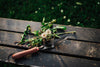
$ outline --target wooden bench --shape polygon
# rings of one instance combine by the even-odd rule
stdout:
[[[32,55],[31,57],[18,60],[14,60],[10,58],[9,62],[8,60],[8,56],[13,53],[15,53],[26,49],[28,48],[21,48],[20,46],[16,46],[14,43],[15,41],[19,41],[21,40],[21,36],[23,33],[25,29],[28,24],[31,26],[32,30],[32,31],[39,30],[41,25],[41,23],[39,22],[28,21],[20,20],[10,19],[4,18],[0,18],[0,62],[2,62],[14,64],[27,66],[31,66],[54,67],[100,67],[100,35],[100,29],[87,28],[71,26],[66,26],[67,28],[66,32],[67,31],[76,31],[76,34],[68,34],[61,36],[66,38],[62,39],[63,40],[56,40],[55,43],[57,46],[53,49],[49,50],[41,51],[37,53]],[[58,24],[54,24],[55,27]]]

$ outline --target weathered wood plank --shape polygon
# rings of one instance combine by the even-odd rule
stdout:
[[[95,42],[99,42],[100,44],[100,38],[99,33],[100,35],[100,29],[87,28],[77,27],[71,26],[67,26],[67,31],[74,31],[72,30],[76,31],[76,34],[72,36],[74,37],[69,37],[69,38],[73,39],[84,40],[82,41],[86,40],[84,41],[90,41],[91,43],[91,41]]]
[[[27,21],[20,20],[8,19],[4,18],[0,18],[0,29],[2,29],[9,30],[22,32],[26,29],[27,25],[30,25],[32,29],[32,31],[40,30],[41,23],[37,22]]]
[[[28,24],[31,25],[32,29],[32,31],[39,30],[41,25],[39,22],[28,21],[20,20],[10,19],[4,18],[0,18],[0,29],[2,29],[14,31],[23,32]],[[96,42],[100,42],[100,38],[99,33],[100,35],[100,29],[87,28],[79,27],[71,26],[67,26],[67,31],[76,31],[76,35],[75,35],[72,37],[68,37],[68,38],[81,40],[90,41]]]
[[[39,66],[52,67],[81,67],[79,66],[84,67],[99,67],[100,66],[100,62],[99,61],[95,61],[83,59],[71,57],[58,55],[53,54],[41,53],[36,53],[38,54],[33,54],[32,56],[25,59],[25,58],[17,60],[14,60],[10,58],[9,62],[18,64],[31,65]],[[7,57],[12,53],[15,52],[22,51],[22,49],[18,49],[6,47],[0,46],[0,59],[4,61],[7,61]]]
[[[93,57],[100,58],[100,52],[99,54],[100,50],[100,43],[96,43],[84,42],[78,41],[66,40],[67,36],[67,34],[65,38],[60,40],[59,39],[57,40],[56,38],[55,42],[56,48],[49,51],[53,52],[57,52],[69,54],[81,55],[82,56]],[[2,44],[6,44],[15,45],[14,42],[22,40],[21,39],[21,34],[17,33],[8,32],[4,31],[0,31],[0,43]]]
[[[17,33],[6,32],[0,31],[0,43],[9,44],[14,44],[14,42],[22,40],[21,39],[21,34]]]
[[[36,66],[49,66],[49,67],[52,66],[56,64],[56,66],[59,66],[58,61],[54,61],[57,60],[57,58],[56,59],[54,59],[55,57],[54,55],[50,55],[50,54],[41,54],[39,53],[39,54],[34,54],[33,57],[25,58],[19,60],[13,60],[12,58],[9,59],[9,62],[12,62],[12,63],[17,63],[17,64],[25,64],[25,65],[36,65]],[[15,49],[16,48],[2,47],[2,46],[0,46],[0,58],[2,61],[8,61],[8,59],[7,59],[9,55],[12,53],[14,53],[19,51],[22,51],[22,49]],[[53,61],[50,63],[50,61]],[[47,64],[45,64],[46,62]],[[51,58],[49,59],[49,58]],[[56,63],[54,64],[54,63]],[[48,57],[48,58],[47,58]],[[45,59],[46,59],[46,60]],[[44,60],[45,60],[45,61]]]
[[[66,40],[59,41],[55,43],[56,45],[56,49],[52,50],[55,51],[63,53],[66,53],[78,55],[86,56],[91,57],[95,57],[100,58],[100,52],[99,54],[100,50],[100,43],[96,44],[98,43],[91,43],[87,42],[77,41],[68,40],[64,39]]]

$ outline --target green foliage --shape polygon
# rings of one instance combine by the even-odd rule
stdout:
[[[25,36],[27,36],[30,32],[31,34],[31,30],[30,25],[27,25],[26,30],[25,29],[23,36],[22,34],[22,38],[20,44],[24,44],[23,43],[25,40]]]
[[[27,44],[29,48],[30,47],[41,46],[43,43],[44,42],[43,39],[45,40],[45,39],[49,41],[52,37],[52,35],[53,35],[51,30],[52,28],[50,27],[53,27],[53,23],[57,21],[55,20],[50,21],[52,22],[47,23],[43,22],[45,21],[45,18],[43,18],[43,20],[41,24],[42,24],[41,29],[42,30],[36,30],[38,31],[31,32],[31,28],[30,25],[27,25],[26,30],[25,29],[23,36],[22,34],[22,38],[21,41],[17,44],[20,45]],[[36,38],[32,37],[34,38],[25,39],[28,34],[32,34],[31,33],[35,35]],[[56,34],[55,37],[58,37]]]
[[[39,30],[32,32],[34,35],[38,36],[40,32]]]
[[[59,29],[61,29],[66,30],[66,26],[57,26],[54,28]]]
[[[43,17],[45,17],[45,21],[47,22],[53,20],[51,19],[56,19],[58,25],[59,24],[72,25],[76,26],[87,27],[96,28],[100,28],[100,18],[99,20],[100,16],[100,0],[23,0],[25,1],[21,0],[0,0],[0,17],[4,17],[11,18],[20,19],[24,20],[37,21],[41,22]]]

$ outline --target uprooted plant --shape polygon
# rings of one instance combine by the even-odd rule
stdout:
[[[31,26],[29,25],[27,25],[26,30],[25,29],[23,36],[22,34],[22,38],[20,42],[19,41],[17,45],[22,45],[26,44],[28,46],[26,47],[31,47],[40,46],[44,44],[45,44],[45,42],[49,41],[53,38],[60,38],[60,36],[58,35],[70,33],[75,33],[75,31],[65,32],[66,28],[66,26],[57,26],[53,27],[53,23],[57,22],[56,21],[56,19],[53,19],[51,22],[45,23],[45,18],[43,18],[43,20],[41,24],[42,25],[40,30],[39,30],[32,32],[31,30]],[[32,38],[26,39],[25,37],[30,34],[33,34],[35,36]],[[63,30],[64,30],[64,32],[58,33],[57,32],[58,29]]]

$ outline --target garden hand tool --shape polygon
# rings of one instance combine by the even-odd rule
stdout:
[[[43,45],[39,47],[29,48],[31,49],[26,50],[16,53],[15,52],[12,56],[13,59],[19,59],[27,55],[40,51],[50,49],[54,48],[54,41],[51,41],[52,43],[45,45]]]

